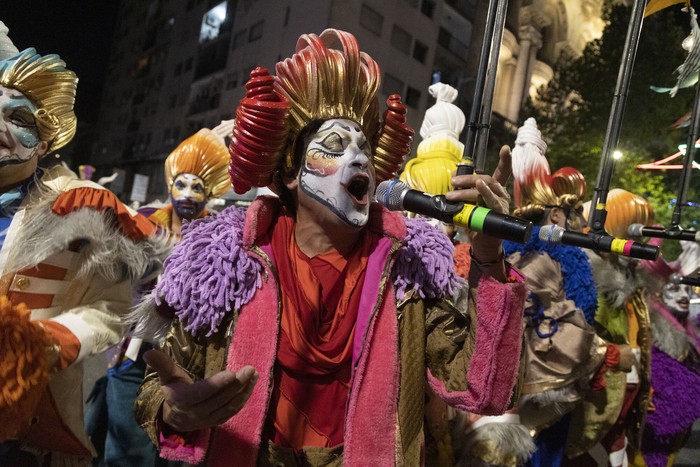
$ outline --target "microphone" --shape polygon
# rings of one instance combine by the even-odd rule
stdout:
[[[631,224],[628,228],[628,235],[636,237],[652,237],[668,239],[683,240],[699,242],[700,244],[700,232],[689,230],[684,230],[679,228],[673,229],[667,229],[660,227],[645,226],[641,224]]]
[[[460,202],[449,201],[442,195],[432,195],[416,190],[410,189],[406,184],[399,180],[389,180],[379,183],[375,194],[377,201],[390,210],[396,211],[403,210],[437,219],[443,222],[457,225],[501,239],[524,243],[531,237],[532,223],[523,219],[495,212],[490,209]]]
[[[558,243],[575,246],[601,252],[608,252],[629,257],[648,260],[654,260],[658,257],[659,251],[658,247],[628,240],[621,239],[606,235],[588,232],[587,234],[570,231],[556,225],[548,225],[542,227],[539,233],[540,240],[552,243]]]
[[[675,284],[683,284],[692,286],[696,286],[700,287],[700,276],[696,277],[684,276],[677,274],[672,274],[670,277],[670,281]]]

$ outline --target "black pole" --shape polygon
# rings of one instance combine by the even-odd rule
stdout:
[[[485,85],[491,45],[493,38],[498,7],[500,2],[507,2],[507,0],[489,0],[489,4],[487,13],[479,63],[475,80],[474,94],[470,111],[464,145],[464,150],[463,159],[466,164],[473,164],[472,159],[477,133],[478,120],[480,116]]]
[[[646,0],[635,0],[632,11],[621,62],[605,139],[597,181],[591,204],[591,213],[589,219],[589,225],[594,233],[603,233],[607,212],[605,208],[614,166],[614,159],[612,155],[618,144],[626,102],[641,31]]]
[[[483,94],[483,102],[477,129],[476,141],[473,153],[475,160],[475,168],[478,174],[484,170],[488,138],[490,129],[493,99],[500,52],[508,4],[508,0],[499,0],[495,20],[495,25],[490,50],[488,66]]]
[[[686,149],[684,156],[684,164],[679,183],[679,190],[675,206],[673,211],[670,229],[674,230],[678,230],[680,225],[682,208],[687,204],[687,195],[689,190],[692,173],[693,163],[696,150],[695,146],[700,132],[700,85],[696,83],[696,92],[692,115],[691,114],[690,131],[688,137]]]

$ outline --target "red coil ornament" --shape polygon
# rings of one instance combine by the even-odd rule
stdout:
[[[235,193],[243,193],[253,187],[271,186],[275,172],[292,168],[292,149],[296,138],[307,125],[315,120],[344,118],[357,122],[375,149],[373,159],[378,182],[394,177],[409,151],[414,131],[406,124],[406,107],[397,95],[390,96],[387,102],[388,108],[384,115],[384,122],[380,125],[377,94],[381,75],[378,65],[368,54],[361,52],[354,36],[347,32],[328,28],[319,35],[305,34],[298,39],[295,55],[276,63],[276,76],[271,76],[266,68],[255,68],[246,86],[247,93],[237,109],[229,151],[231,155],[229,172]]]
[[[384,121],[376,145],[374,161],[377,183],[394,178],[403,163],[405,157],[410,151],[414,131],[406,123],[406,115],[407,109],[398,94],[392,94],[387,100],[387,109],[384,114]]]
[[[229,172],[234,191],[241,195],[254,187],[262,187],[270,185],[274,174],[279,167],[287,144],[288,128],[287,120],[289,108],[288,102],[273,90],[274,79],[266,68],[259,67],[251,71],[249,80],[246,84],[246,96],[241,101],[237,109],[229,150],[231,157],[229,165]]]

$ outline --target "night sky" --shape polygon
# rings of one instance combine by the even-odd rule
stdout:
[[[96,121],[99,109],[99,104],[118,10],[119,0],[0,0],[0,19],[9,27],[9,36],[20,51],[32,46],[41,54],[58,53],[66,63],[68,68],[76,72],[79,79],[75,108],[78,119],[86,123]]]

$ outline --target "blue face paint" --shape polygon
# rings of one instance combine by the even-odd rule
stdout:
[[[40,140],[36,131],[32,131],[28,129],[24,129],[23,131],[17,131],[17,138],[21,145],[26,148],[35,148],[39,144]]]
[[[37,123],[34,115],[37,110],[36,106],[29,98],[19,91],[11,88],[0,86],[0,166],[24,164],[33,160],[40,151],[42,142],[40,138]]]

